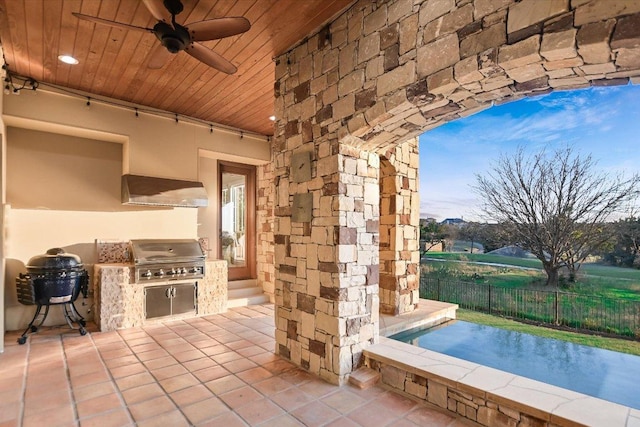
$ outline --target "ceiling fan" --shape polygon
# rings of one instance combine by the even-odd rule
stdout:
[[[228,74],[234,74],[238,69],[233,64],[218,54],[197,42],[220,39],[245,32],[252,26],[245,17],[231,17],[210,19],[183,25],[176,23],[175,17],[183,11],[183,3],[179,0],[142,0],[148,10],[158,22],[151,28],[140,27],[74,12],[72,14],[77,18],[114,27],[153,33],[158,39],[160,43],[151,54],[148,67],[152,69],[159,69],[167,62],[171,55],[183,51],[202,62],[218,70]]]

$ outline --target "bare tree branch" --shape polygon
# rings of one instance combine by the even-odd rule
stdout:
[[[492,220],[510,225],[519,244],[540,259],[547,274],[547,285],[557,286],[560,268],[567,267],[572,274],[576,273],[580,263],[594,250],[605,243],[611,234],[611,228],[603,224],[638,196],[640,179],[637,174],[627,180],[621,175],[611,177],[596,170],[597,165],[590,155],[581,158],[570,146],[558,150],[549,155],[544,151],[529,156],[521,147],[511,158],[503,154],[486,175],[476,175],[475,191],[484,199],[482,209]]]

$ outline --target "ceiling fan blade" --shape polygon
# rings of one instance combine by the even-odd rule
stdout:
[[[158,69],[162,68],[171,57],[172,53],[167,50],[162,44],[158,44],[151,54],[148,63],[148,68],[153,69]]]
[[[203,41],[219,39],[231,36],[245,32],[250,29],[251,25],[249,21],[243,17],[227,17],[221,18],[200,21],[185,25],[188,29],[193,41]]]
[[[93,16],[85,15],[80,13],[72,12],[72,15],[80,19],[92,22],[106,25],[118,28],[129,30],[133,30],[149,32],[153,32],[153,29],[149,28],[135,26],[127,24],[114,21],[108,20]]]
[[[163,0],[142,0],[144,4],[149,11],[153,17],[159,21],[163,21],[171,24],[171,15],[164,5]]]
[[[230,62],[218,54],[199,43],[191,43],[185,50],[185,52],[202,62],[218,70],[228,74],[234,74],[238,69]]]

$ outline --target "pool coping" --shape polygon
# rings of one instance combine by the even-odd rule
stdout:
[[[640,427],[640,410],[509,373],[390,339],[385,336],[416,327],[413,317],[402,327],[398,321],[390,328],[381,329],[380,342],[364,349],[365,363],[380,372],[383,383],[484,425],[508,425],[507,417],[518,423],[522,415],[542,421],[549,425],[576,426]]]
[[[432,300],[420,299],[418,307],[412,312],[396,316],[381,314],[380,318],[379,335],[387,337],[411,329],[419,327],[429,327],[437,325],[456,318],[456,311],[460,307],[456,304]]]

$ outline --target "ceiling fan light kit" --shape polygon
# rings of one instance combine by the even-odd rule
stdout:
[[[174,17],[183,11],[183,3],[179,0],[142,0],[146,7],[154,18],[159,21],[151,28],[141,27],[74,12],[73,15],[80,19],[104,25],[131,30],[149,32],[153,33],[160,42],[162,48],[156,48],[151,52],[147,67],[154,69],[161,68],[171,56],[166,53],[173,54],[183,51],[198,60],[211,67],[228,74],[234,74],[237,70],[236,66],[223,57],[198,42],[203,41],[215,40],[243,33],[249,30],[251,26],[248,20],[243,17],[231,17],[210,19],[183,25],[177,23]]]

